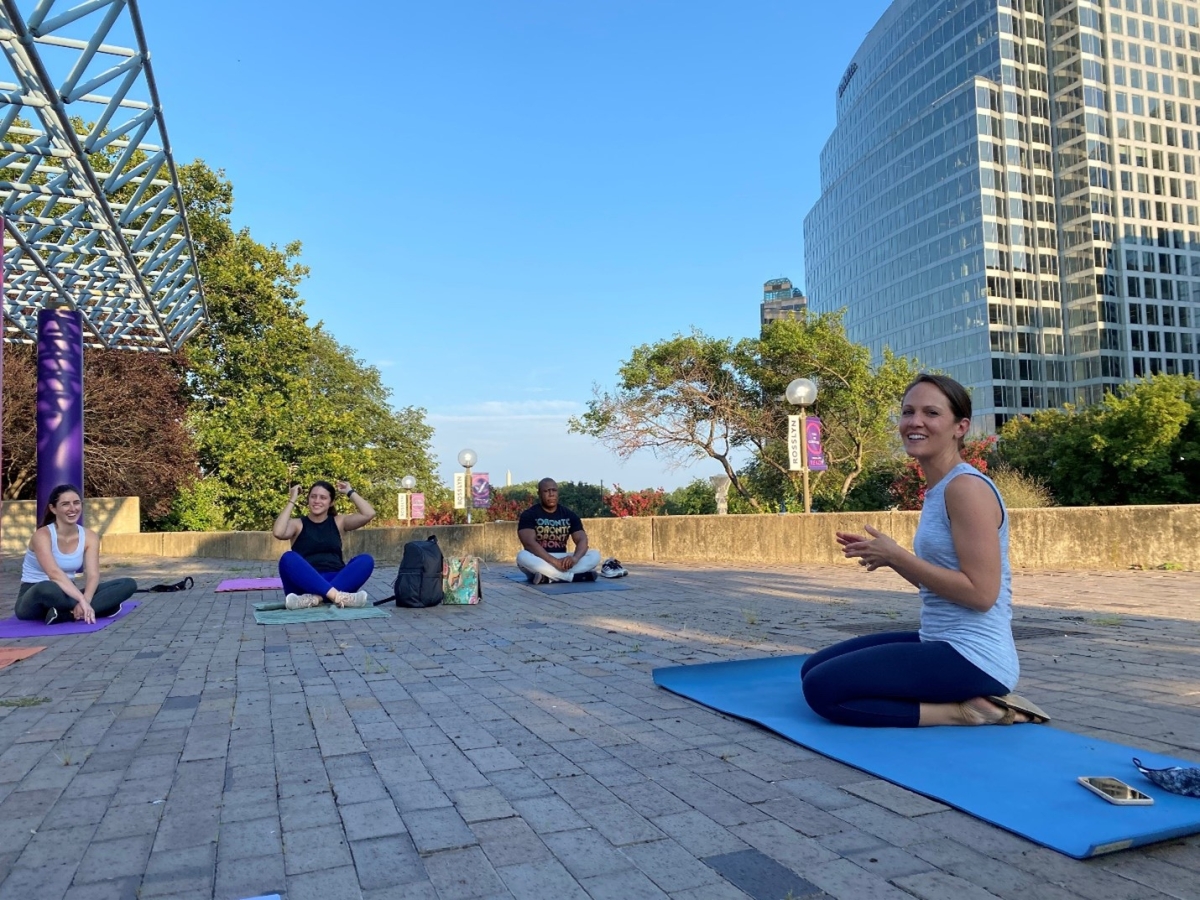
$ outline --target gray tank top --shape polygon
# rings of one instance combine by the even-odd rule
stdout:
[[[1001,562],[1001,585],[996,603],[986,612],[975,611],[944,599],[924,586],[919,588],[922,601],[920,637],[922,641],[945,641],[967,660],[1011,690],[1015,687],[1019,674],[1019,664],[1011,629],[1012,607],[1011,571],[1009,560],[1009,520],[1003,501],[993,482],[968,463],[963,462],[954,467],[942,480],[927,492],[914,541],[914,553],[922,559],[943,568],[957,570],[961,567],[954,547],[945,500],[945,490],[953,479],[964,475],[983,479],[995,493],[1001,507],[1002,521],[999,531]]]

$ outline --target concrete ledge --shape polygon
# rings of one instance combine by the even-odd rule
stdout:
[[[727,516],[692,516],[584,520],[590,544],[604,555],[630,562],[725,563],[780,565],[845,563],[835,539],[835,531],[861,532],[865,523],[878,528],[910,547],[920,514],[913,512],[876,512],[849,514]],[[1140,507],[1020,509],[1011,511],[1011,561],[1015,569],[1119,569],[1168,565],[1200,570],[1200,506],[1144,506]],[[347,536],[346,554],[370,553],[381,567],[398,565],[405,542],[436,534],[445,555],[474,555],[493,562],[512,562],[518,548],[515,522],[476,525],[364,529]],[[272,560],[288,548],[265,532],[224,533],[107,534],[103,549],[110,554]]]
[[[120,497],[116,498],[85,498],[84,503],[84,523],[103,537],[111,535],[137,535],[140,529],[140,497]],[[24,553],[37,526],[37,501],[5,501],[0,512],[0,551],[7,556]]]

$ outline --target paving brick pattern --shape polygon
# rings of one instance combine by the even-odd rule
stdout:
[[[710,861],[766,857],[794,873],[805,897],[1045,900],[1135,900],[1200,898],[1200,837],[1085,862],[1070,859],[656,688],[649,673],[656,666],[809,651],[845,637],[847,627],[913,620],[914,594],[894,575],[839,568],[633,567],[629,591],[548,596],[487,571],[481,607],[392,610],[391,618],[264,627],[253,623],[252,605],[274,593],[213,594],[222,578],[271,575],[270,564],[212,560],[128,559],[106,564],[109,575],[132,575],[144,584],[195,577],[190,592],[140,595],[143,607],[98,634],[50,638],[46,650],[0,672],[0,798],[0,900],[103,900],[107,898],[240,898],[276,892],[289,900],[516,898],[746,898]],[[1200,761],[1200,573],[1156,572],[1017,573],[1018,623],[1074,633],[1021,641],[1022,690],[1054,714],[1061,727]],[[0,615],[12,614],[19,560],[1,561]],[[368,587],[377,597],[388,593],[385,570]]]

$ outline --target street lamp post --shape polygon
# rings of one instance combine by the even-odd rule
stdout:
[[[467,524],[471,524],[472,500],[471,473],[472,467],[477,463],[477,456],[474,450],[468,449],[462,449],[457,456],[458,463],[465,468],[465,482],[464,487],[465,491],[467,515]]]
[[[405,518],[407,523],[411,525],[412,515],[412,503],[411,494],[413,490],[417,485],[417,479],[412,474],[404,476],[401,480],[401,486],[407,493],[407,501],[405,509],[406,514]]]
[[[807,408],[816,402],[818,391],[817,383],[807,378],[798,378],[789,383],[786,389],[786,398],[788,402],[799,407],[800,431],[799,437],[805,513],[811,513],[811,501],[809,483],[807,420]]]

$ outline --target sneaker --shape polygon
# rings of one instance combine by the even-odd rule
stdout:
[[[572,579],[574,583],[587,582],[593,582],[597,580],[597,572],[593,570],[591,571],[575,573]]]
[[[540,585],[548,583],[549,579],[545,576],[539,573],[528,572],[530,573],[526,573],[528,582],[532,585]]]
[[[368,594],[364,589],[354,593],[339,591],[335,593],[334,604],[342,608],[352,608],[365,607],[370,605],[370,599]]]
[[[315,594],[299,594],[289,593],[285,598],[285,609],[294,610],[318,607],[323,599]]]
[[[59,618],[59,611],[55,608],[52,607],[46,612],[44,620],[46,625],[53,625]]]
[[[109,618],[114,617],[120,613],[123,607],[124,603],[122,602],[118,607],[114,609],[102,616],[98,616],[98,618]]]
[[[604,577],[609,578],[616,578],[626,576],[627,572],[616,558],[608,558],[603,563],[600,570],[600,574]]]

